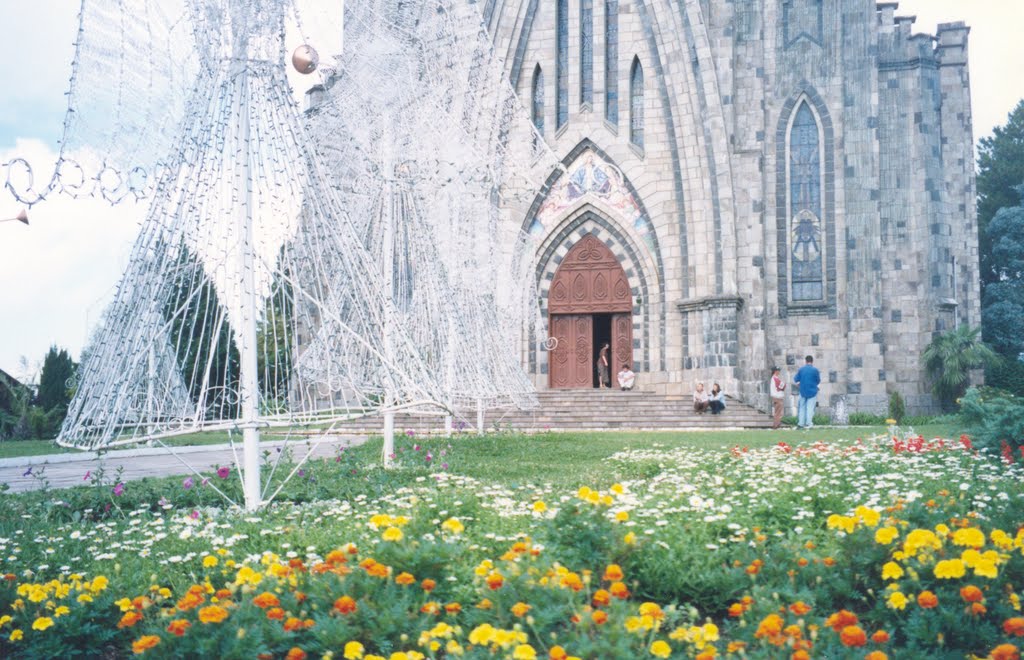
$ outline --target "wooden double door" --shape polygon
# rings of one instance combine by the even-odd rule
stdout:
[[[572,247],[558,268],[549,291],[549,332],[555,342],[549,356],[549,387],[554,388],[588,388],[597,386],[597,366],[600,349],[605,342],[610,343],[609,370],[611,383],[624,363],[633,366],[632,311],[632,291],[624,271],[612,252],[593,235],[587,235]]]

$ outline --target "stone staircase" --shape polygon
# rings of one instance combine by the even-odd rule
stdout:
[[[485,411],[484,422],[485,430],[557,431],[610,430],[620,429],[639,430],[706,430],[736,428],[770,428],[770,416],[728,397],[726,410],[719,415],[695,414],[692,410],[692,397],[688,395],[664,395],[651,392],[588,389],[584,390],[543,390],[538,392],[539,408],[532,410],[498,409]],[[397,414],[395,420],[396,434],[411,430],[417,433],[444,433],[443,417],[428,415]],[[383,426],[382,417],[375,416],[339,424],[338,432],[379,434]],[[476,429],[476,410],[457,410],[454,429],[469,433]]]

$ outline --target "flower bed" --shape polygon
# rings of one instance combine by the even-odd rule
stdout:
[[[608,481],[578,488],[564,484],[483,482],[463,475],[412,469],[351,476],[351,464],[328,462],[312,467],[321,482],[346,479],[346,499],[279,503],[257,516],[211,508],[142,502],[123,516],[88,522],[92,511],[60,524],[7,495],[0,511],[0,657],[100,656],[318,658],[628,658],[653,657],[840,658],[1018,658],[1024,629],[1019,599],[1024,577],[1024,515],[1020,469],[972,450],[969,441],[884,440],[725,450],[651,448],[618,452],[605,460]]]

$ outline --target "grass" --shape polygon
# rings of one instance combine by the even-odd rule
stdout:
[[[80,450],[66,448],[58,445],[51,439],[33,439],[29,440],[9,440],[0,442],[0,458],[9,458],[59,454],[71,454],[80,453]],[[228,443],[228,433],[219,431],[188,434],[164,440],[167,445],[178,447],[185,446],[196,446]],[[118,449],[131,449],[146,444],[123,446]],[[267,435],[266,440],[278,440],[276,436]]]

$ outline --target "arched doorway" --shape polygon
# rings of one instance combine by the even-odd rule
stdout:
[[[632,291],[624,270],[609,248],[593,235],[587,234],[571,248],[558,268],[549,291],[548,303],[550,335],[557,341],[549,357],[549,387],[554,388],[588,388],[597,386],[597,355],[604,342],[611,344],[610,371],[612,379],[624,363],[633,366],[632,337]]]

